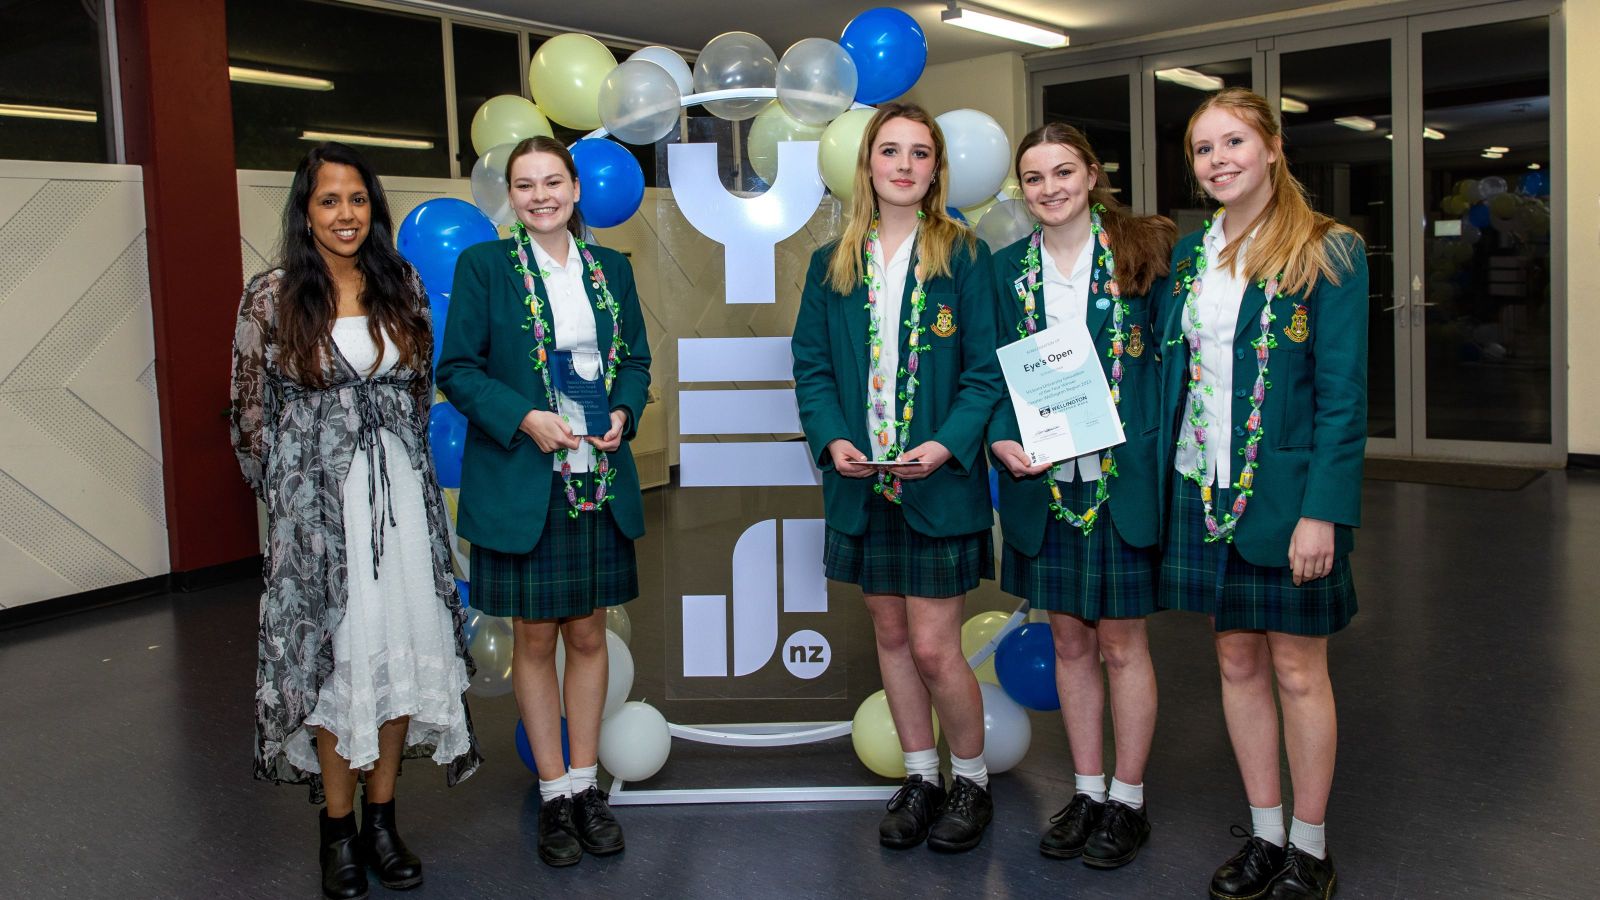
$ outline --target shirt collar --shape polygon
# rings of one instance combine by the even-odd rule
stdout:
[[[538,268],[543,271],[571,270],[579,266],[579,255],[574,238],[570,232],[566,232],[568,244],[567,261],[565,265],[558,265],[553,259],[537,241],[531,240],[535,261]]]
[[[1085,281],[1089,277],[1093,259],[1093,251],[1096,241],[1091,233],[1089,240],[1085,242],[1083,249],[1079,252],[1070,273],[1062,273],[1042,241],[1040,243],[1042,274],[1046,282],[1064,285],[1074,284]]]
[[[1227,240],[1223,230],[1225,210],[1221,210],[1215,217],[1209,229],[1204,236],[1204,244],[1209,252],[1213,255],[1218,255],[1227,245]],[[1260,224],[1259,222],[1243,240],[1246,249],[1259,230]]]

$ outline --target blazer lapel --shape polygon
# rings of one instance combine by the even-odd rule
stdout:
[[[1110,314],[1111,305],[1118,300],[1111,294],[1108,277],[1102,266],[1102,252],[1097,236],[1091,234],[1090,245],[1091,259],[1090,288],[1087,294],[1087,307],[1085,313],[1086,326],[1092,338],[1097,345],[1104,345],[1102,349],[1109,348],[1109,335],[1105,331]],[[1100,300],[1107,301],[1102,307]]]
[[[870,277],[870,268],[849,294],[840,296],[841,310],[845,325],[845,338],[848,342],[847,355],[838,358],[855,361],[856,385],[856,396],[864,403],[866,399],[865,387],[869,382],[870,363],[868,345],[870,314],[867,308],[868,297],[865,277]],[[846,398],[846,409],[851,408],[852,403]]]
[[[1241,302],[1234,340],[1236,344],[1247,334],[1256,335],[1259,331],[1259,318],[1267,300],[1264,289],[1255,282],[1251,281],[1246,284]]]
[[[603,270],[598,267],[591,269],[586,261],[579,257],[585,293],[589,299],[596,326],[597,348],[601,355],[603,372],[605,359],[610,354],[613,326],[613,315],[601,304],[600,279],[605,278]]]
[[[526,324],[525,340],[531,354],[539,347],[533,325],[526,320],[533,312],[525,301],[529,292],[526,280],[516,269],[520,261],[515,254],[516,244],[513,238],[513,247],[505,269],[520,307],[518,314],[511,318],[517,322],[519,328]],[[536,260],[531,251],[527,251],[530,276],[533,286],[533,293],[539,300],[539,319],[549,340],[547,347],[553,348],[555,344],[553,313],[550,308],[548,289],[540,275]],[[539,390],[535,399],[543,408],[548,409],[548,399],[543,391]],[[534,374],[535,379],[551,377],[547,372]]]

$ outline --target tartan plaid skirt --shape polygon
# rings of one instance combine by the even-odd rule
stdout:
[[[1104,618],[1144,617],[1158,610],[1156,589],[1159,553],[1156,548],[1137,548],[1125,543],[1113,526],[1113,504],[1108,502],[1091,533],[1085,536],[1080,530],[1046,512],[1047,520],[1043,543],[1038,556],[1027,557],[1007,543],[1002,551],[1002,590],[1029,601],[1032,608],[1066,613],[1091,622]],[[1094,505],[1094,483],[1076,480],[1060,484],[1064,501],[1071,509],[1082,510]]]
[[[960,596],[977,587],[981,579],[994,577],[992,537],[989,531],[951,537],[931,537],[915,531],[907,523],[902,508],[875,495],[870,501],[866,532],[856,537],[829,527],[826,531],[824,556],[827,578],[859,585],[866,594],[896,595],[939,598]]]
[[[1176,475],[1160,576],[1160,604],[1166,608],[1200,612],[1214,616],[1216,632],[1243,629],[1272,631],[1309,636],[1327,636],[1345,627],[1357,611],[1356,593],[1348,555],[1335,559],[1329,575],[1295,587],[1290,567],[1260,567],[1245,561],[1231,543],[1205,543],[1204,505],[1197,484]],[[1232,491],[1218,491],[1215,509],[1224,511],[1232,501]]]
[[[602,510],[571,517],[561,478],[554,475],[545,529],[537,545],[529,553],[506,553],[471,545],[471,606],[490,615],[548,619],[590,615],[596,608],[622,604],[638,596],[638,575],[634,543],[620,532],[610,511]],[[574,476],[575,485],[581,482],[580,497],[588,485],[584,476]]]

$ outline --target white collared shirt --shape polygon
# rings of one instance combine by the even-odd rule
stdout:
[[[1206,267],[1201,280],[1202,289],[1196,301],[1200,322],[1202,385],[1213,389],[1202,393],[1203,417],[1207,425],[1206,451],[1210,477],[1206,484],[1230,487],[1233,440],[1233,393],[1234,341],[1241,305],[1249,281],[1241,272],[1224,270],[1218,260],[1228,243],[1223,232],[1224,213],[1219,213],[1203,240]],[[1186,443],[1177,449],[1174,466],[1180,474],[1189,475],[1198,470],[1199,450],[1194,444],[1192,430],[1184,417],[1179,436]],[[1235,260],[1241,263],[1256,232],[1251,231]],[[1186,334],[1191,326],[1186,310],[1179,313]]]
[[[876,370],[885,373],[885,384],[883,390],[873,393],[870,400],[884,402],[889,422],[889,446],[879,443],[874,432],[878,422],[870,403],[866,413],[871,456],[875,460],[886,459],[888,448],[896,442],[896,430],[901,424],[897,404],[897,376],[900,365],[899,338],[901,328],[903,298],[912,253],[920,228],[905,238],[891,259],[884,263],[881,241],[873,249],[870,273],[880,287],[877,294],[877,326],[882,345],[880,361]],[[874,370],[869,357],[869,393],[871,375]]]
[[[1080,251],[1069,275],[1062,274],[1042,240],[1040,244],[1041,277],[1043,286],[1046,328],[1068,327],[1087,329],[1088,302],[1096,242],[1092,233]],[[1101,473],[1101,461],[1098,452],[1092,452],[1063,463],[1057,476],[1058,480],[1069,482],[1078,477],[1087,482],[1099,480]]]
[[[566,265],[558,265],[537,241],[532,241],[535,267],[541,272],[554,330],[554,349],[572,351],[575,369],[585,378],[599,377],[601,357],[598,349],[596,323],[592,304],[585,290],[586,275],[582,258],[569,232]],[[583,436],[587,433],[581,405],[558,393],[558,409],[575,435]],[[588,473],[593,465],[593,447],[585,440],[577,450],[569,452],[567,461],[573,473]],[[560,471],[560,462],[555,462],[552,469]]]

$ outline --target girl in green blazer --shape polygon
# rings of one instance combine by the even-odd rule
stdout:
[[[1359,520],[1365,438],[1368,274],[1363,247],[1355,232],[1312,210],[1283,157],[1281,131],[1264,98],[1236,87],[1213,94],[1190,119],[1184,145],[1204,192],[1225,206],[1205,228],[1180,240],[1173,257],[1174,287],[1162,326],[1169,345],[1163,361],[1163,439],[1172,483],[1161,582],[1163,604],[1207,613],[1214,620],[1225,716],[1252,812],[1253,832],[1242,849],[1215,872],[1210,893],[1223,900],[1245,897],[1328,897],[1336,882],[1322,827],[1334,766],[1336,715],[1327,665],[1327,636],[1345,626],[1357,608],[1348,555]],[[1281,798],[1275,676],[1296,807],[1286,835]]]
[[[639,482],[629,446],[646,403],[650,358],[643,319],[629,262],[619,253],[586,243],[576,204],[581,193],[576,167],[568,151],[554,139],[535,137],[517,145],[507,164],[510,201],[518,219],[509,238],[468,248],[458,261],[437,383],[471,424],[464,455],[457,532],[471,544],[472,603],[486,614],[514,617],[513,684],[540,777],[539,853],[548,865],[576,864],[584,851],[602,856],[623,849],[623,835],[596,784],[597,746],[608,671],[604,607],[625,603],[639,593],[633,542],[644,533]],[[602,434],[583,434],[583,408],[557,389],[556,375],[603,380],[610,428]],[[564,693],[572,767],[563,764],[560,723],[563,698],[554,663],[558,631],[567,649]]]
[[[992,263],[999,301],[998,339],[1006,344],[1047,328],[1088,329],[1124,426],[1125,442],[1103,452],[1036,466],[1023,448],[1014,407],[1002,400],[988,426],[990,449],[1003,472],[999,480],[999,506],[1005,541],[1002,587],[1049,612],[1056,653],[1056,679],[1075,772],[1075,791],[1040,842],[1041,853],[1054,858],[1082,858],[1091,866],[1110,869],[1131,862],[1150,833],[1143,798],[1143,773],[1154,731],[1157,697],[1144,617],[1155,611],[1159,506],[1159,370],[1152,326],[1176,229],[1165,217],[1135,217],[1115,200],[1085,135],[1070,125],[1052,122],[1028,134],[1019,146],[1015,169],[1029,210],[1038,223],[1032,234],[997,252]],[[1116,775],[1107,789],[1102,759],[1104,694],[1100,660],[1104,659],[1109,679],[1116,741]]]
[[[944,211],[948,170],[941,130],[925,110],[910,104],[887,104],[873,117],[864,135],[844,235],[813,254],[792,341],[799,414],[811,451],[822,472],[826,525],[825,561],[828,577],[861,586],[874,626],[880,670],[909,773],[880,826],[880,843],[899,849],[927,841],[935,850],[958,851],[975,848],[993,814],[983,757],[984,723],[979,687],[959,648],[964,594],[993,572],[984,430],[1000,391],[994,352],[994,304],[987,249]],[[948,796],[941,785],[929,699],[951,748],[953,779]]]

